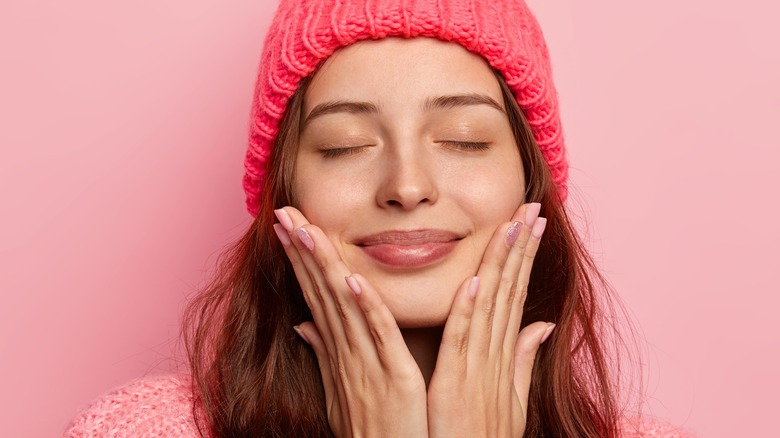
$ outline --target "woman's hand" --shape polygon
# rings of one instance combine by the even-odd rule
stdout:
[[[528,325],[518,335],[532,265],[546,222],[546,218],[537,218],[540,208],[539,204],[525,204],[518,209],[511,223],[502,224],[494,234],[486,250],[476,277],[466,279],[456,294],[443,334],[436,365],[428,390],[428,417],[430,437],[522,437],[525,427],[531,374],[537,350],[554,328],[553,324],[538,322]]]
[[[299,211],[291,207],[275,211],[279,222],[274,228],[286,251],[315,322],[304,322],[295,329],[313,348],[319,364],[325,393],[327,413],[331,429],[337,437],[385,436],[390,437],[424,437],[428,434],[425,381],[403,338],[394,318],[373,287],[361,276],[350,272],[329,240],[319,228],[310,224]]]

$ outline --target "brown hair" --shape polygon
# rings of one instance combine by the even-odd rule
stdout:
[[[272,229],[274,208],[296,204],[291,188],[303,98],[309,81],[305,79],[287,106],[269,161],[259,213],[247,232],[221,255],[213,281],[186,307],[182,332],[190,362],[195,400],[194,411],[201,433],[217,437],[331,437],[321,379],[314,352],[296,336],[291,326],[312,318],[292,269]],[[547,227],[533,267],[522,325],[535,321],[557,322],[555,333],[540,349],[533,369],[525,437],[617,437],[620,413],[615,375],[617,356],[604,344],[621,340],[613,324],[612,292],[580,239],[560,199],[546,163],[537,146],[528,123],[501,74],[496,72],[526,174],[526,202],[541,202],[541,216],[548,218]]]

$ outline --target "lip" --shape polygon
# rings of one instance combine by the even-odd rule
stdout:
[[[450,231],[442,230],[426,229],[424,230],[402,231],[395,230],[382,232],[357,239],[354,243],[369,256],[382,264],[396,268],[418,268],[432,264],[445,257],[452,252],[462,238],[462,236]]]

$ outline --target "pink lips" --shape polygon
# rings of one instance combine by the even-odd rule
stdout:
[[[449,254],[455,247],[462,237],[452,232],[441,230],[416,230],[414,231],[388,231],[368,236],[357,240],[356,244],[371,257],[383,264],[399,268],[415,268],[431,264]]]

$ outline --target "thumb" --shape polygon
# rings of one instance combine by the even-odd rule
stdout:
[[[552,332],[555,327],[555,323],[535,322],[527,326],[520,331],[515,345],[514,356],[514,383],[524,414],[526,414],[533,367],[537,352],[540,346]]]

